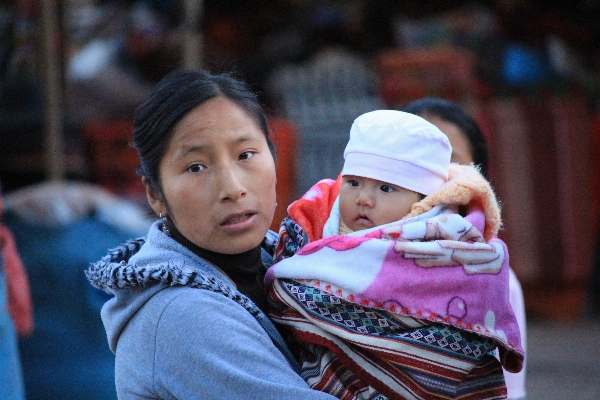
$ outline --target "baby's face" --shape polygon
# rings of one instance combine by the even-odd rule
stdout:
[[[400,220],[409,213],[412,205],[421,199],[421,195],[413,191],[391,184],[373,179],[349,175],[345,175],[342,179],[339,205],[341,218],[345,225],[354,231],[366,229]]]

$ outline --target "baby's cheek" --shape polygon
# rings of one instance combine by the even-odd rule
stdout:
[[[386,204],[386,207],[382,207],[378,210],[376,214],[377,218],[376,225],[381,225],[389,223],[398,221],[408,214],[410,208],[407,209],[405,205],[400,203],[393,204]]]
[[[344,197],[340,195],[339,209],[340,215],[340,219],[344,224],[349,225],[347,224],[351,222],[353,212],[351,204],[348,204],[347,197]]]
[[[346,214],[340,211],[340,221],[344,223],[344,224],[348,226],[351,222],[351,218]]]

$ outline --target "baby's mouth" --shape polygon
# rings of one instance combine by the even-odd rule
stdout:
[[[356,223],[361,226],[366,227],[370,227],[374,226],[374,224],[368,217],[363,215],[359,215],[355,220]]]

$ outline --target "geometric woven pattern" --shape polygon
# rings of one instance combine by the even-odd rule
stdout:
[[[389,313],[371,308],[365,308],[313,287],[301,285],[293,281],[285,280],[284,283],[286,287],[294,297],[316,316],[323,320],[352,332],[373,335],[382,336],[414,341],[429,346],[433,346],[469,357],[478,358],[494,349],[495,345],[492,339],[461,331],[454,327],[442,325],[429,325],[417,328],[410,327],[402,323],[400,319],[392,318]]]
[[[301,366],[300,374],[311,388],[331,394],[337,398],[350,400],[359,399],[377,400],[390,399],[506,399],[506,390],[501,364],[490,352],[494,347],[493,339],[455,327],[372,308],[368,308],[323,291],[318,288],[287,279],[279,279],[274,281],[270,294],[273,304],[280,305],[271,312],[272,318],[295,344],[294,348]]]
[[[457,353],[463,354],[470,357],[479,358],[483,355],[492,351],[495,347],[491,339],[484,339],[475,335],[458,331],[456,328],[446,326],[435,325],[417,329],[407,333],[403,333],[398,335],[418,341]]]

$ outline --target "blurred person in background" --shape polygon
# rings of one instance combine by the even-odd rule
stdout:
[[[163,76],[177,67],[181,58],[181,47],[174,30],[177,21],[160,5],[165,2],[138,1],[128,6],[121,4],[108,4],[99,9],[98,16],[90,18],[89,26],[79,28],[79,44],[67,63],[67,77],[70,99],[69,109],[72,122],[77,126],[90,120],[97,119],[131,118],[136,107],[149,96],[154,86]]]
[[[411,102],[402,110],[420,116],[438,127],[449,138],[452,148],[451,161],[460,164],[473,164],[477,166],[483,175],[487,178],[489,161],[486,140],[476,121],[456,104],[447,100],[438,98],[425,98]],[[510,295],[510,302],[517,318],[519,324],[523,349],[526,350],[526,319],[523,292],[520,282],[511,267],[509,285]],[[520,373],[511,373],[504,371],[508,392],[508,399],[516,400],[525,398],[526,357]]]

